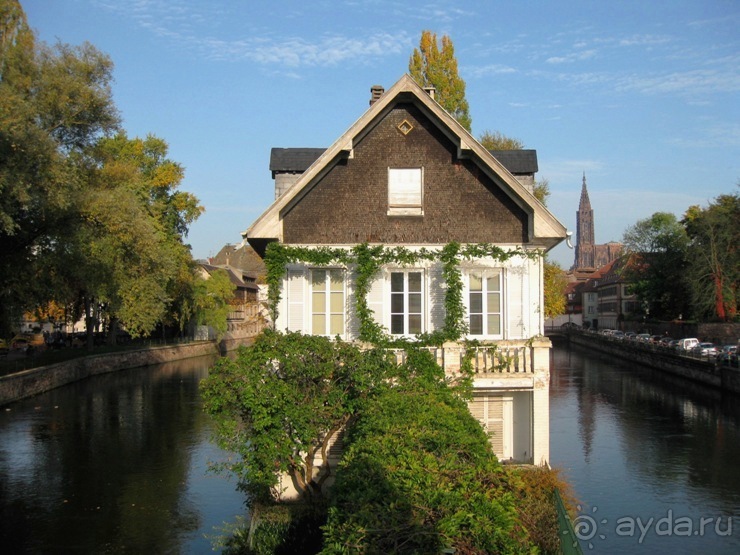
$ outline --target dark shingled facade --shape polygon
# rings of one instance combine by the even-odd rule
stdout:
[[[285,207],[282,214],[285,244],[354,244],[363,242],[417,244],[441,244],[453,241],[464,243],[528,243],[528,215],[471,160],[457,158],[455,145],[439,130],[419,108],[412,104],[401,103],[389,112],[360,140],[354,144],[354,158],[338,161],[300,200]],[[388,216],[388,172],[388,168],[423,168],[423,216]],[[397,127],[406,119],[414,129],[405,136]]]

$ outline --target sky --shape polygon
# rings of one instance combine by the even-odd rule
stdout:
[[[690,205],[705,206],[718,196],[737,192],[740,178],[740,7],[738,0],[649,0],[610,2],[590,0],[530,1],[441,1],[333,0],[329,1],[185,0],[20,0],[30,25],[43,42],[78,45],[88,41],[110,57],[115,65],[113,95],[129,137],[155,135],[169,143],[169,157],[184,166],[186,175],[180,188],[197,196],[206,211],[191,227],[187,240],[196,259],[214,256],[224,245],[241,243],[241,234],[275,200],[269,162],[271,147],[329,147],[368,109],[371,85],[389,88],[408,70],[408,61],[424,30],[451,37],[461,78],[465,80],[474,136],[496,130],[538,151],[538,180],[547,179],[551,191],[547,207],[575,236],[576,216],[584,174],[594,215],[596,242],[620,241],[626,228],[656,212],[671,212],[680,218]],[[567,269],[574,263],[574,253],[564,242],[550,252],[549,258]]]

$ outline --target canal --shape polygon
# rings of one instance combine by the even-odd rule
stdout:
[[[229,477],[208,473],[209,462],[227,457],[210,442],[213,427],[201,408],[198,384],[214,359],[204,358],[98,376],[0,409],[0,544],[6,553],[143,553],[199,554],[212,552],[212,540],[244,513],[243,498]],[[572,483],[580,508],[575,523],[584,553],[740,553],[740,522],[731,519],[740,512],[740,399],[582,350],[554,348],[551,387],[551,462]]]
[[[0,409],[0,545],[3,553],[158,554],[199,554],[212,552],[212,539],[220,535],[224,525],[235,522],[236,516],[244,514],[243,495],[237,492],[234,480],[208,472],[209,463],[227,456],[211,443],[212,427],[208,417],[202,412],[198,386],[214,359],[205,357],[102,375],[64,387]]]
[[[552,351],[551,402],[551,465],[561,470],[574,487],[580,509],[574,523],[584,553],[630,554],[634,553],[673,554],[695,553],[740,554],[740,467],[740,396],[726,394],[652,370],[578,348],[557,348]]]

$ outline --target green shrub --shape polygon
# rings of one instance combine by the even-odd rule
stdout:
[[[515,494],[508,481],[509,476],[490,450],[488,439],[478,422],[471,416],[464,401],[448,388],[436,363],[425,353],[411,352],[395,384],[365,406],[348,434],[348,443],[332,492],[332,503],[324,535],[324,553],[439,553],[441,549],[454,547],[457,553],[527,553],[533,549],[526,530],[520,523]]]

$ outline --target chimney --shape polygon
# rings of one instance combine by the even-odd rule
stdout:
[[[434,86],[426,86],[428,87],[424,87],[425,92],[434,100],[435,98],[436,90]]]
[[[385,92],[383,87],[379,85],[375,85],[370,88],[371,93],[371,97],[369,103],[371,105],[375,103],[382,95]]]

